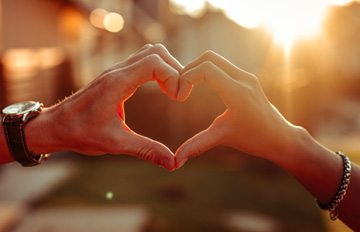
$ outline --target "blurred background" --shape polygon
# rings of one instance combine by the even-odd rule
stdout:
[[[287,1],[283,0],[115,0],[0,0],[0,107],[23,100],[38,100],[48,106],[58,102],[91,81],[105,69],[126,58],[146,43],[163,43],[184,66],[205,51],[211,49],[221,54],[240,67],[258,76],[269,99],[291,122],[305,127],[320,141],[332,149],[345,151],[355,163],[360,161],[360,2],[348,0]],[[225,147],[218,147],[189,162],[181,169],[171,173],[147,163],[128,156],[107,156],[91,158],[68,152],[57,153],[43,165],[29,169],[21,168],[16,163],[0,166],[0,232],[120,231],[159,231],[247,231],[251,232],[290,231],[351,231],[340,222],[329,222],[327,213],[319,210],[312,198],[291,176],[270,163]],[[126,104],[127,124],[136,131],[164,143],[173,151],[185,140],[209,125],[225,108],[220,99],[205,86],[197,86],[188,100],[181,104],[170,100],[160,92],[154,82],[143,86]]]

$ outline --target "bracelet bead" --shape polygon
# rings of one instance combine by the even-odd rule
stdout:
[[[323,204],[318,201],[317,202],[318,206],[322,209],[327,210],[329,210],[330,214],[330,219],[335,221],[338,217],[338,207],[341,202],[344,198],[350,182],[351,170],[351,162],[349,158],[344,154],[341,152],[336,152],[336,154],[340,156],[342,158],[343,164],[343,174],[341,182],[335,195],[329,203],[325,204]]]

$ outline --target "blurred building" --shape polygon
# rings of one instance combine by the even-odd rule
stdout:
[[[327,109],[327,101],[341,97],[358,97],[359,81],[359,23],[359,3],[355,2],[347,6],[333,7],[329,12],[320,36],[298,42],[294,47],[291,59],[286,61],[281,48],[273,43],[270,33],[261,28],[249,29],[240,26],[226,17],[223,12],[207,6],[202,15],[197,17],[174,14],[170,1],[160,0],[121,0],[117,1],[105,0],[101,1],[91,0],[2,0],[1,5],[1,38],[0,49],[1,53],[0,106],[22,100],[32,99],[41,101],[48,105],[56,102],[90,81],[105,69],[122,60],[146,43],[162,42],[185,65],[206,50],[213,50],[221,54],[240,67],[257,75],[261,81],[270,99],[291,121],[303,125],[312,130],[317,127]],[[172,129],[163,134],[165,138],[173,134],[187,136],[186,128],[199,124],[192,114],[202,102],[195,99],[217,98],[200,86],[199,93],[194,92],[194,97],[181,109],[164,100],[160,107],[162,113],[152,112],[155,118],[160,117],[159,122],[167,121]],[[223,108],[221,101],[215,100],[217,103],[205,109],[214,113],[199,115],[198,118],[208,117],[209,119],[199,121],[208,123]],[[158,97],[162,96],[153,85],[146,85],[138,94],[152,94]],[[115,11],[115,21],[109,21],[110,25],[104,25],[105,16]],[[144,98],[140,97],[131,104],[144,105]],[[134,119],[134,125],[139,124],[140,119]]]
[[[360,111],[360,2],[331,8],[319,36],[300,41],[294,47],[290,57],[285,57],[282,48],[274,44],[271,34],[262,28],[249,29],[240,26],[225,16],[223,12],[207,6],[202,15],[195,17],[173,13],[169,0],[0,0],[0,107],[13,102],[25,100],[38,100],[50,106],[92,80],[105,69],[122,60],[145,44],[161,42],[185,65],[205,51],[210,49],[219,53],[241,68],[256,74],[261,82],[269,98],[280,111],[293,122],[304,126],[316,134],[336,134],[336,144],[341,136],[360,130],[360,122],[357,116]],[[210,124],[215,117],[223,112],[225,107],[220,98],[205,86],[197,86],[184,104],[171,101],[158,90],[155,84],[150,83],[142,87],[126,104],[127,124],[137,132],[162,142],[174,151],[181,143]],[[195,200],[207,206],[215,198],[214,204],[221,208],[225,203],[235,209],[233,202],[226,203],[228,195],[221,195],[221,190],[237,188],[227,183],[240,183],[237,194],[233,194],[239,201],[237,207],[242,210],[246,205],[259,210],[255,204],[266,206],[268,202],[274,202],[274,213],[283,208],[290,209],[286,214],[294,216],[293,228],[298,226],[297,205],[303,214],[309,216],[298,201],[285,202],[271,181],[267,186],[261,173],[269,177],[274,171],[273,167],[264,168],[268,163],[252,167],[250,173],[257,174],[251,180],[232,178],[229,173],[237,173],[246,178],[240,170],[245,171],[250,162],[243,162],[248,156],[238,156],[237,151],[220,150],[211,151],[216,155],[221,154],[206,174],[199,174],[195,169],[184,176],[189,185],[202,189],[207,181],[212,187],[219,167],[225,167],[226,176],[231,177],[232,181],[220,178],[215,189],[209,191],[205,188],[205,195],[215,197],[206,202],[200,194],[192,194]],[[138,172],[144,166],[137,166],[140,162],[126,170],[128,163],[124,163],[120,167],[116,162],[112,168],[85,159],[81,164],[91,163],[89,170],[83,169],[79,171],[91,173],[100,179],[88,179],[86,186],[112,186],[115,184],[101,185],[105,182],[112,181],[111,174],[123,173],[122,178],[128,180],[130,188],[126,189],[124,183],[117,183],[116,187],[127,191],[135,185],[135,179],[129,179],[128,173]],[[167,195],[175,195],[176,204],[171,205],[169,200],[163,202],[166,213],[175,212],[182,213],[183,202],[177,200],[176,195],[182,195],[182,179],[168,179],[172,182],[162,190]],[[152,180],[145,171],[147,179],[137,185],[150,184],[164,181],[156,174]],[[83,185],[71,185],[70,188],[80,188],[78,196],[69,200],[77,202],[88,192],[82,189]],[[194,219],[185,213],[185,217],[175,217],[181,225]],[[279,187],[290,190],[296,198],[298,190],[287,186],[281,179]],[[191,223],[207,223],[201,210],[195,208],[191,212],[201,211],[201,221],[196,220]],[[272,201],[262,197],[263,190],[270,191]],[[102,199],[103,189],[94,187],[93,191],[101,193],[94,196]],[[240,216],[235,212],[234,221],[239,221]],[[151,192],[156,202],[161,198]],[[358,136],[351,145],[357,147]],[[238,193],[245,193],[245,198],[238,197]],[[138,200],[131,196],[132,204]],[[283,203],[279,205],[277,199],[281,199]],[[288,193],[280,189],[281,194]],[[93,204],[91,196],[88,201]],[[49,168],[52,174],[55,169]],[[119,196],[118,202],[123,203]],[[316,222],[321,223],[315,216]],[[254,195],[251,191],[259,193]]]
[[[64,43],[61,29],[60,20],[71,20],[75,21],[80,13],[75,6],[62,1],[24,1],[20,0],[10,1],[4,0],[1,3],[1,59],[2,66],[1,79],[1,90],[2,94],[1,105],[12,102],[20,101],[28,99],[40,100],[48,104],[54,103],[59,96],[63,96],[69,93],[73,87],[72,78],[73,74],[69,55],[62,44]],[[72,12],[72,19],[68,18],[67,12]]]

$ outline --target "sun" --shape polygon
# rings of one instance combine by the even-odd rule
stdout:
[[[171,3],[190,15],[197,15],[205,6],[206,2],[216,8],[223,10],[226,16],[240,25],[249,28],[253,28],[262,26],[268,29],[273,35],[275,42],[283,46],[285,51],[290,50],[294,42],[298,39],[313,35],[320,31],[324,16],[329,5],[334,4],[346,4],[352,1],[350,0],[270,0],[272,1],[264,0],[170,0]]]
[[[327,1],[319,1],[305,0],[299,1],[279,0],[274,1],[267,1],[267,8],[268,10],[263,12],[264,15],[263,24],[271,31],[276,42],[283,45],[285,51],[290,50],[294,42],[298,39],[305,37],[312,36],[320,32],[324,16],[329,5]]]

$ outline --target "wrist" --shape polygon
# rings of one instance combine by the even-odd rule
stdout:
[[[299,182],[303,184],[306,189],[321,202],[329,202],[336,191],[342,176],[342,159],[332,151],[323,146],[314,139],[307,130],[301,127],[293,127],[293,136],[290,140],[289,145],[281,156],[281,158],[274,162],[294,176]]]
[[[293,167],[298,167],[300,163],[304,162],[308,157],[309,151],[313,150],[313,146],[317,143],[305,128],[298,126],[290,125],[287,129],[287,133],[283,137],[281,142],[282,146],[278,146],[281,148],[272,156],[276,158],[274,158],[273,162],[286,169],[290,169]]]
[[[261,156],[284,168],[288,167],[288,166],[292,165],[298,156],[299,151],[304,149],[308,145],[306,145],[309,141],[311,137],[308,132],[304,128],[287,123],[286,125],[277,128],[276,134],[272,134],[272,141],[271,145],[265,148],[262,153]]]
[[[62,141],[60,137],[59,126],[58,122],[56,120],[56,112],[51,108],[44,108],[40,114],[36,117],[31,120],[26,124],[24,128],[25,138],[28,149],[32,152],[36,154],[44,154],[53,152],[63,150]]]

